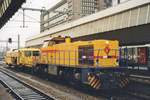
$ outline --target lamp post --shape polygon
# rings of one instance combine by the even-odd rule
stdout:
[[[18,33],[18,49],[20,49],[20,35]]]

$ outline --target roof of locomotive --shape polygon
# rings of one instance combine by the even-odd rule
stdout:
[[[67,36],[63,37],[59,36],[58,37],[54,37],[47,40],[44,40],[44,42],[51,41],[64,41],[64,43],[66,38],[70,38],[71,40],[71,37]],[[102,39],[98,39],[96,40],[90,40],[93,41],[119,41],[117,40],[110,40]],[[78,42],[87,41],[85,40],[77,40],[75,41],[72,42]],[[88,42],[90,42],[89,40]]]
[[[18,50],[22,51],[40,51],[40,49],[36,48],[22,48]]]
[[[47,40],[44,40],[44,42],[49,41],[65,41],[65,38],[67,37],[63,37],[59,36],[58,37],[54,37]]]

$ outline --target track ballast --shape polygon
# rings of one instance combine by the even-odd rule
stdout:
[[[49,96],[35,88],[27,84],[20,80],[16,77],[11,75],[9,75],[9,73],[4,72],[6,71],[0,70],[0,80],[1,84],[2,84],[11,91],[8,91],[18,100],[54,100],[54,98]]]

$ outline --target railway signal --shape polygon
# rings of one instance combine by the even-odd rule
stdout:
[[[12,38],[8,38],[8,43],[12,44],[10,43],[12,43]]]

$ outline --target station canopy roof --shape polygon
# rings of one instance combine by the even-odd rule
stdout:
[[[26,0],[0,0],[0,29],[4,26],[7,21],[16,13],[14,12],[18,12],[17,11]]]

